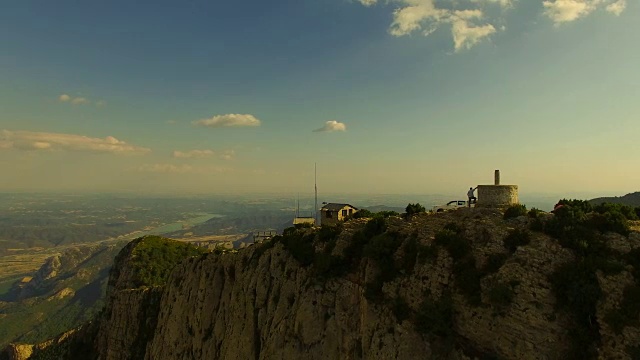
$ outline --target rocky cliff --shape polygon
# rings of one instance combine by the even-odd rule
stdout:
[[[93,351],[97,359],[339,359],[561,359],[574,358],[637,359],[640,342],[640,309],[636,307],[640,234],[586,232],[578,239],[556,231],[552,215],[535,213],[507,220],[498,210],[462,209],[450,213],[417,215],[408,219],[398,217],[351,220],[339,228],[289,230],[283,237],[233,253],[210,253],[187,258],[176,266],[162,285],[141,287],[135,280],[135,242],[120,253],[109,280],[108,303],[95,325]],[[72,341],[86,340],[87,333],[68,337]],[[35,351],[33,358],[46,358],[46,351]],[[74,358],[72,345],[66,357]]]

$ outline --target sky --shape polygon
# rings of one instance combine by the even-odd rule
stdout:
[[[640,115],[640,2],[631,0],[429,0],[120,1],[97,2],[24,0],[7,2],[0,13],[0,192],[120,192],[146,194],[287,193],[313,194],[315,163],[319,190],[326,193],[421,194],[465,194],[469,186],[492,183],[494,169],[501,169],[503,183],[518,184],[521,194],[566,194],[620,195],[640,190],[639,152]]]

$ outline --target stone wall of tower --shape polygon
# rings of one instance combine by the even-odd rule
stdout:
[[[478,191],[476,207],[484,207],[495,208],[508,207],[519,203],[518,192],[518,185],[479,185],[477,191]]]

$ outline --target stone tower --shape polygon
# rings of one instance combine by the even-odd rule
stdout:
[[[495,208],[505,208],[519,203],[518,194],[518,185],[500,185],[500,171],[495,169],[494,180],[494,185],[478,185],[478,198],[476,207]]]

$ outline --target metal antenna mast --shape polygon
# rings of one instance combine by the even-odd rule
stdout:
[[[317,227],[318,223],[318,216],[317,212],[318,208],[318,198],[317,179],[317,163],[314,163],[314,177],[315,195],[314,214],[315,224]]]

